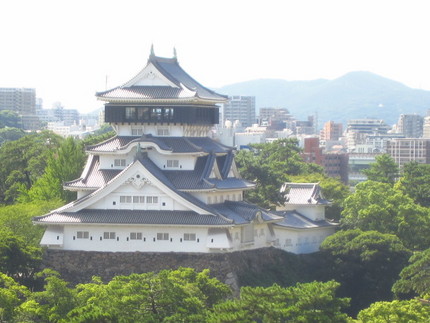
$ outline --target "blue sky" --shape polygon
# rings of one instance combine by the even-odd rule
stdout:
[[[14,0],[0,3],[1,12],[2,48],[0,52],[0,87],[33,87],[44,102],[44,108],[50,108],[57,100],[67,107],[89,112],[103,105],[95,99],[94,92],[104,90],[107,82],[109,88],[124,83],[134,76],[146,63],[152,43],[158,56],[171,57],[176,46],[180,65],[192,76],[206,86],[215,87],[258,78],[278,78],[289,80],[333,79],[351,71],[366,70],[403,83],[411,87],[430,90],[430,44],[428,37],[430,22],[428,15],[429,1],[364,0],[358,1],[342,0],[278,0],[255,1],[229,0],[209,1],[205,0],[157,1],[138,0],[106,1]]]

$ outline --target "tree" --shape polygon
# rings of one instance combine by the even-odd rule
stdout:
[[[176,270],[164,270],[158,273],[133,274],[129,276],[115,276],[109,283],[104,284],[96,277],[92,283],[78,285],[76,297],[77,306],[67,314],[67,318],[74,322],[102,322],[106,321],[125,322],[201,322],[205,321],[206,311],[214,305],[222,301],[231,293],[228,286],[209,276],[209,270],[198,272],[190,268],[180,268]]]
[[[374,303],[368,308],[360,311],[357,318],[363,323],[380,323],[393,322],[398,323],[423,322],[428,322],[430,315],[430,306],[424,305],[417,299],[401,301],[397,300],[389,302],[378,302]]]
[[[404,165],[403,170],[403,175],[400,179],[398,184],[398,188],[405,194],[411,197],[414,201],[422,206],[426,207],[430,207],[430,164],[420,164],[416,162],[411,162]]]
[[[5,274],[0,272],[0,322],[12,322],[16,314],[16,311],[19,305],[24,302],[29,294],[29,292],[26,287],[20,285],[16,282],[10,277]]]
[[[27,192],[22,191],[23,195],[20,200],[29,201],[47,201],[55,199],[60,199],[69,202],[76,198],[76,193],[64,190],[63,189],[63,183],[70,180],[78,178],[82,170],[86,157],[83,150],[82,143],[77,141],[71,137],[68,137],[60,146],[56,152],[48,157],[47,166],[44,173]]]
[[[342,296],[351,297],[351,314],[355,314],[360,310],[368,306],[375,301],[392,300],[391,287],[396,280],[401,270],[405,266],[410,255],[410,253],[396,236],[388,234],[384,234],[374,231],[368,231],[364,232],[357,229],[352,230],[340,231],[326,238],[321,245],[322,259],[325,259],[326,279],[335,279],[341,283],[339,292]]]
[[[4,128],[0,129],[0,147],[4,142],[17,140],[24,136],[25,136],[26,133],[21,129],[15,128],[11,128],[7,127],[9,128]]]
[[[280,139],[271,143],[259,144],[251,144],[251,151],[243,150],[239,151],[235,159],[241,174],[245,179],[256,182],[257,186],[256,189],[246,192],[246,198],[252,202],[265,207],[273,207],[283,202],[279,193],[280,186],[289,180],[290,176],[314,173],[322,173],[322,168],[317,165],[304,162],[300,155],[301,150],[296,139]]]
[[[0,231],[0,272],[2,272],[22,283],[28,283],[33,277],[35,270],[40,264],[42,254],[41,249],[25,242],[23,238],[15,235],[9,230],[2,228]]]
[[[14,203],[19,194],[22,189],[29,189],[33,184],[44,172],[47,162],[48,156],[52,154],[52,150],[58,147],[63,138],[49,131],[43,131],[40,133],[33,133],[25,136],[17,140],[4,143],[0,148],[0,203]]]
[[[283,288],[277,285],[265,288],[261,287],[242,287],[240,293],[240,298],[229,300],[214,306],[213,313],[208,313],[207,322],[222,322],[226,323],[241,322],[326,322],[347,322],[347,315],[342,313],[342,309],[348,306],[348,299],[342,298],[336,298],[335,293],[340,284],[333,281],[325,282],[300,283],[291,287]]]
[[[422,249],[427,247],[430,243],[430,236],[427,234],[430,229],[430,220],[429,209],[427,209],[415,204],[411,198],[395,187],[386,183],[367,181],[357,185],[355,192],[346,198],[343,204],[344,208],[342,212],[342,216],[341,223],[343,227],[348,229],[375,230],[382,233],[395,234],[399,237],[408,248],[415,249]]]
[[[11,127],[16,128],[20,128],[21,126],[21,120],[17,112],[9,110],[0,110],[0,128]]]
[[[393,292],[398,296],[414,294],[417,295],[421,295],[430,294],[430,249],[427,249],[421,252],[416,252],[409,260],[409,265],[404,268],[400,273],[400,278],[393,286]]]
[[[37,275],[44,278],[45,283],[43,291],[34,292],[28,297],[27,301],[20,305],[19,311],[19,321],[30,322],[58,322],[65,318],[68,313],[75,307],[75,289],[69,288],[67,282],[66,282],[60,278],[58,273],[50,269],[46,269]]]
[[[362,171],[362,173],[366,175],[369,180],[375,181],[383,183],[393,184],[399,176],[399,168],[393,159],[389,154],[383,154],[375,157],[376,162],[371,164],[369,168]]]

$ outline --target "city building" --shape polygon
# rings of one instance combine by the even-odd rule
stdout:
[[[425,118],[424,116],[423,129],[423,138],[430,138],[430,116],[426,116]]]
[[[328,141],[337,141],[342,137],[343,131],[343,127],[342,123],[336,123],[333,121],[329,121],[324,124],[323,128],[320,133],[320,140],[325,142]]]
[[[423,135],[423,129],[424,119],[422,116],[415,114],[401,114],[398,121],[397,126],[397,132],[403,134],[405,138],[421,138]]]
[[[105,119],[116,130],[116,136],[96,145],[87,147],[88,160],[80,178],[64,184],[65,189],[76,191],[78,199],[47,214],[33,219],[33,223],[47,227],[40,244],[50,249],[107,252],[176,252],[215,253],[254,249],[272,246],[296,253],[305,253],[317,251],[323,239],[334,232],[336,225],[325,220],[325,206],[329,204],[322,196],[318,184],[287,184],[281,193],[285,194],[286,208],[277,212],[271,212],[243,200],[244,191],[254,189],[255,184],[241,178],[235,165],[233,148],[221,144],[207,137],[219,117],[218,104],[226,102],[227,97],[216,93],[203,86],[190,77],[179,65],[176,56],[169,58],[156,57],[152,50],[147,64],[136,76],[123,85],[96,94],[98,99],[105,102]]]
[[[36,92],[34,88],[0,88],[0,110],[9,110],[14,112],[18,114],[21,119],[21,127],[25,130],[36,130],[40,129],[40,122],[36,114]]]
[[[21,115],[36,115],[36,92],[34,88],[0,88],[0,110],[10,110],[15,112]]]
[[[227,102],[223,103],[223,124],[228,120],[233,123],[239,120],[239,126],[244,128],[249,127],[256,123],[256,105],[254,96],[242,96],[239,95],[235,96],[230,96]]]
[[[414,161],[418,163],[429,164],[430,162],[430,139],[422,138],[397,138],[399,139],[394,139],[388,142],[387,153],[390,154],[399,167],[402,167],[406,163]]]
[[[349,152],[357,153],[356,146],[361,144],[365,144],[366,138],[370,135],[376,135],[387,134],[391,127],[386,124],[383,120],[373,119],[352,119],[347,122],[346,136],[347,142],[347,148]]]

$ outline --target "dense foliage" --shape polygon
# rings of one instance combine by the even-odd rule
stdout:
[[[103,283],[98,277],[94,277],[92,283],[80,284],[73,288],[68,286],[53,270],[46,270],[41,273],[46,283],[41,291],[31,292],[5,275],[0,274],[0,312],[0,319],[18,322],[196,322],[282,322],[288,321],[297,322],[347,322],[347,315],[341,311],[348,306],[348,299],[336,297],[336,290],[340,285],[333,281],[324,283],[316,282],[301,284],[285,288],[275,285],[266,288],[258,287],[242,287],[239,298],[230,299],[231,292],[228,286],[209,276],[209,270],[198,272],[190,268],[180,268],[176,270],[164,270],[158,273],[133,274],[129,276],[117,276],[107,283]]]

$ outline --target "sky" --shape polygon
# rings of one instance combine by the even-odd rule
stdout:
[[[203,85],[213,88],[253,79],[272,78],[292,80],[334,79],[352,71],[368,71],[418,89],[430,90],[430,20],[428,16],[430,5],[429,0],[278,0],[255,1],[251,0],[150,0],[73,0],[16,0],[0,2],[0,87],[28,87],[36,89],[36,96],[42,98],[44,108],[50,108],[58,101],[67,109],[77,109],[83,113],[90,112],[104,105],[96,100],[95,93],[121,85],[137,74],[146,64],[152,44],[157,56],[172,57],[174,47],[181,67]]]

